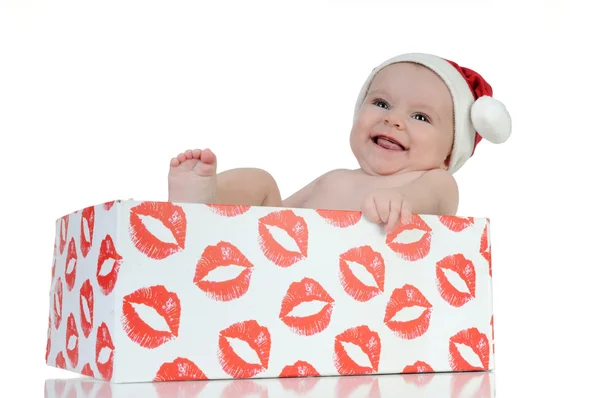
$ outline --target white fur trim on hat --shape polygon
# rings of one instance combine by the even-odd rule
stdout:
[[[363,85],[361,89],[355,105],[354,120],[356,120],[360,108],[365,98],[374,77],[380,70],[392,64],[402,62],[410,62],[422,65],[433,71],[444,81],[452,96],[454,108],[454,142],[449,170],[452,174],[462,167],[472,154],[474,149],[476,131],[485,139],[495,143],[502,143],[510,136],[511,124],[510,116],[502,103],[491,97],[482,97],[475,101],[471,90],[466,81],[456,68],[444,59],[435,55],[420,53],[407,53],[392,58],[375,67]]]

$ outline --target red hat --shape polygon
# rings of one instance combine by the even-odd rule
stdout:
[[[410,62],[420,64],[435,72],[446,84],[452,96],[454,108],[454,143],[451,155],[449,171],[454,174],[473,154],[476,146],[483,138],[493,143],[503,143],[508,139],[511,133],[511,117],[503,103],[492,97],[493,93],[492,88],[481,75],[470,69],[460,66],[456,63],[431,54],[415,53],[410,53],[397,56],[384,62],[374,69],[363,85],[358,97],[355,108],[355,119],[374,77],[381,69],[392,64],[402,62]]]

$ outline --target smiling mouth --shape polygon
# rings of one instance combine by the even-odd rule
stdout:
[[[374,144],[384,149],[394,151],[404,151],[407,149],[397,141],[388,136],[378,135],[371,138]]]

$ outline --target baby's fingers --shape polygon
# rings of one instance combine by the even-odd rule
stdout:
[[[389,221],[390,215],[390,203],[389,199],[378,197],[380,198],[375,198],[375,206],[381,223],[386,223]]]
[[[389,216],[387,222],[386,228],[385,229],[385,233],[388,234],[392,232],[398,225],[398,221],[400,217],[402,209],[402,203],[405,201],[390,201],[389,206]]]
[[[399,222],[405,225],[410,223],[412,216],[412,212],[411,208],[409,204],[406,200],[395,202],[390,202],[390,215],[386,227],[385,232],[388,234],[395,230],[398,226]]]
[[[361,209],[369,221],[376,223],[381,223],[382,221],[380,217],[373,197],[366,199]]]
[[[410,223],[411,219],[412,219],[412,210],[410,205],[407,201],[403,201],[401,212],[401,223],[405,225]]]

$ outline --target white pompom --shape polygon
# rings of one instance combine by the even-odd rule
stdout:
[[[505,142],[509,137],[511,133],[511,118],[504,104],[490,96],[482,96],[475,101],[471,108],[471,120],[476,131],[485,139],[493,143],[498,144]]]

